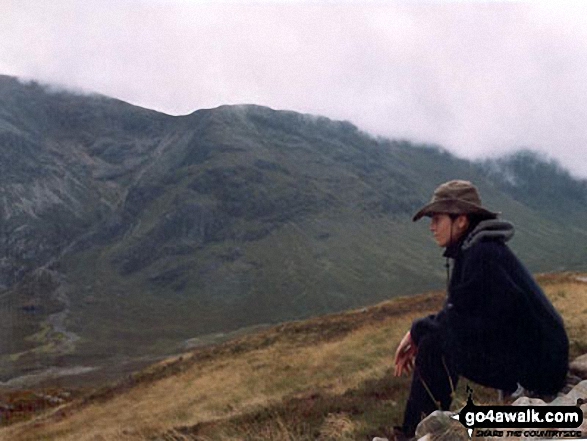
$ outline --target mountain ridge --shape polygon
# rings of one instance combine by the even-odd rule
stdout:
[[[431,243],[425,223],[411,224],[411,214],[427,201],[437,184],[453,178],[469,179],[478,185],[485,205],[500,212],[519,227],[512,245],[533,271],[583,268],[587,261],[587,251],[576,245],[587,239],[584,181],[576,180],[540,158],[506,158],[496,166],[524,179],[529,185],[514,186],[490,163],[475,163],[455,157],[439,148],[371,137],[349,122],[250,105],[230,106],[198,110],[185,116],[170,116],[102,96],[77,96],[0,76],[0,208],[1,272],[0,318],[11,341],[0,344],[0,358],[5,362],[0,377],[5,379],[46,366],[78,366],[108,360],[168,353],[189,338],[261,324],[297,319],[374,303],[397,295],[441,288],[445,277],[439,251]],[[558,185],[537,197],[534,183],[544,181],[546,176]]]

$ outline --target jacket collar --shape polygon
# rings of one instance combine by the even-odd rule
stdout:
[[[514,234],[514,227],[510,222],[498,220],[486,220],[470,226],[467,231],[463,234],[459,240],[449,245],[444,251],[443,256],[449,258],[456,258],[459,253],[469,248],[477,242],[484,240],[499,240],[505,242],[511,239]]]
[[[455,259],[461,250],[462,245],[468,235],[469,235],[470,231],[466,232],[468,233],[463,234],[463,235],[458,241],[454,242],[445,248],[445,250],[443,254],[443,257]]]
[[[463,243],[468,240],[472,233],[476,230],[480,223],[479,221],[474,223],[470,224],[468,228],[457,241],[454,242],[445,248],[443,255],[443,257],[455,259],[458,254],[462,251]]]

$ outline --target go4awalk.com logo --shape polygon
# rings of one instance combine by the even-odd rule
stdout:
[[[467,404],[452,418],[456,419],[468,429],[469,437],[473,435],[483,437],[515,437],[553,439],[570,438],[587,440],[587,438],[581,438],[583,434],[577,428],[583,423],[583,411],[579,406],[586,401],[578,400],[576,406],[478,406],[473,403],[472,396],[472,391],[469,387]]]

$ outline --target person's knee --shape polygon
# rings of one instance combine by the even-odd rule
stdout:
[[[449,354],[444,351],[442,343],[436,335],[430,335],[421,339],[418,347],[418,351],[415,362],[416,370],[416,375],[420,376],[426,381],[443,384],[447,384],[456,383],[458,376],[458,372]]]
[[[439,337],[435,334],[427,334],[422,337],[419,342],[418,346],[418,350],[416,360],[416,364],[425,362],[426,361],[434,359],[434,360],[439,359],[444,355],[444,352],[442,342]]]

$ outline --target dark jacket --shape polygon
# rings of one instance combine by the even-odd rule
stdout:
[[[443,349],[453,360],[459,373],[472,380],[495,387],[490,379],[492,374],[508,375],[527,389],[540,393],[555,393],[563,386],[568,368],[568,340],[562,319],[528,271],[504,242],[513,237],[513,226],[507,222],[496,220],[487,220],[481,222],[459,242],[447,248],[444,255],[455,260],[444,307],[439,313],[415,321],[410,331],[416,346],[426,333],[437,333],[443,343]]]

